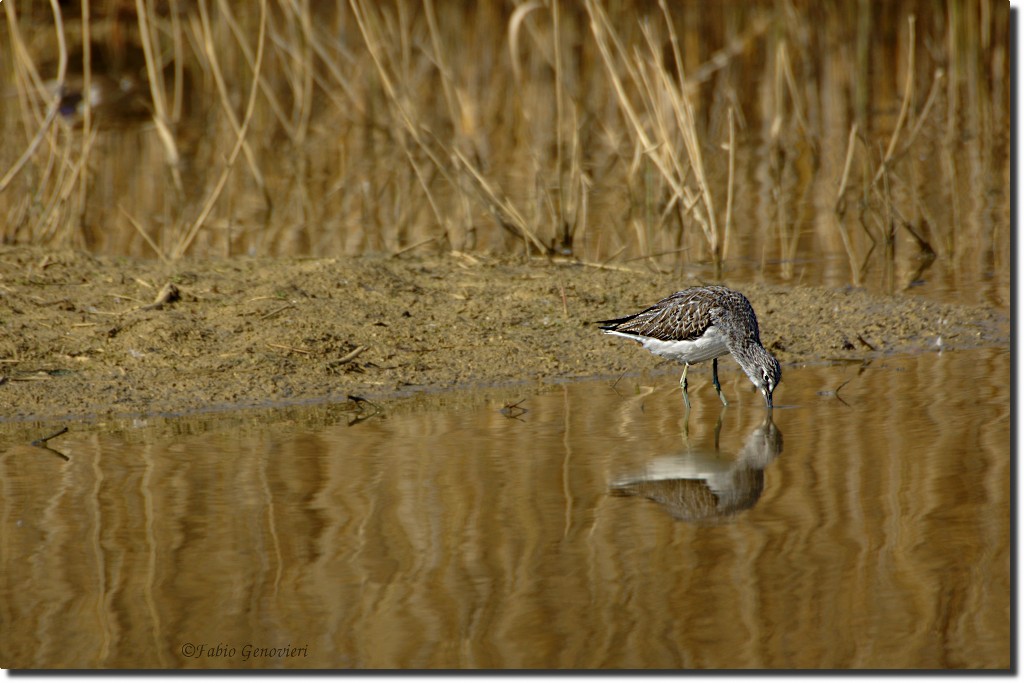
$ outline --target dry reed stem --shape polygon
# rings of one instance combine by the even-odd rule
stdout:
[[[797,120],[798,125],[805,135],[809,135],[809,126],[803,114],[800,98],[800,92],[796,85],[795,77],[792,71],[792,65],[788,53],[787,41],[781,39],[779,49],[779,58],[781,65],[781,71],[789,93],[793,108],[793,112]]]
[[[41,125],[48,116],[46,109],[36,106],[39,101],[45,102],[52,101],[52,94],[43,82],[24,42],[13,3],[1,3],[8,20],[8,27],[12,40],[12,47],[15,54],[16,83],[19,100],[23,113],[32,114],[21,117],[28,129],[33,118],[37,123],[37,128],[47,128]],[[59,88],[64,83],[67,61],[67,49],[63,46],[66,40],[61,17],[58,13],[55,17],[56,36],[58,43],[58,73],[56,81]],[[32,92],[28,88],[27,83],[31,83]]]
[[[260,79],[261,94],[271,110],[276,120],[287,136],[292,144],[299,144],[298,132],[289,119],[274,89],[267,83],[265,74],[261,74]],[[251,72],[254,66],[254,57],[251,50],[244,39],[244,33],[241,28],[231,9],[232,4],[223,0],[218,0],[220,15],[224,20],[233,36]]]
[[[858,125],[855,121],[851,126],[850,132],[848,138],[847,151],[841,181],[837,193],[834,208],[835,213],[841,215],[845,213],[845,203],[843,200],[852,164],[854,153],[854,147],[857,136]]]
[[[959,29],[963,20],[962,14],[963,8],[960,3],[949,3],[948,8],[946,36],[947,40],[948,65],[950,72],[946,95],[947,112],[946,119],[947,128],[946,133],[947,141],[951,143],[959,133],[956,113],[959,109],[960,87],[962,80],[960,72],[960,33]]]
[[[329,36],[330,42],[337,52],[329,52],[317,35],[318,28],[313,27],[309,36],[310,45],[315,55],[320,59],[320,63],[333,78],[340,87],[347,100],[345,108],[339,106],[339,110],[344,111],[350,109],[360,116],[365,117],[367,113],[362,99],[357,95],[356,90],[340,67],[341,64],[350,64],[355,61],[352,55],[343,50],[334,37]],[[325,87],[323,89],[332,100],[336,100],[333,90]]]
[[[556,107],[555,122],[556,145],[555,150],[555,165],[557,177],[558,196],[557,213],[557,226],[556,231],[561,231],[561,245],[570,244],[572,240],[566,216],[567,192],[567,186],[563,164],[563,151],[564,147],[563,132],[564,105],[562,59],[561,54],[562,50],[560,37],[559,8],[558,0],[552,0],[551,7],[555,78],[554,79],[555,103]]]
[[[444,237],[449,241],[449,247],[452,247],[453,240],[448,226],[443,213],[432,192],[420,164],[409,149],[403,136],[402,143],[402,149],[410,165],[425,196],[437,223],[444,231]]]
[[[59,110],[60,100],[60,92],[52,96],[44,118],[35,134],[27,147],[0,181],[0,192],[3,192],[37,150],[39,145],[48,134]],[[13,3],[8,3],[5,9],[19,65],[27,66],[27,71],[35,82],[38,89],[44,91],[38,74],[21,38]],[[61,10],[57,0],[50,0],[51,9],[53,13],[58,47],[58,69],[57,80],[58,88],[62,88],[65,80],[68,56]]]
[[[723,262],[727,257],[731,231],[735,173],[735,131],[734,110],[731,105],[728,110],[728,173],[725,220],[721,258]]]
[[[307,137],[313,110],[314,78],[313,50],[310,38],[313,32],[311,15],[308,3],[303,3],[302,7],[297,13],[303,39],[300,43],[302,50],[298,63],[303,77],[295,82],[301,84],[300,95],[297,99],[300,103],[298,114],[299,124],[297,128],[300,144],[304,143]]]
[[[70,164],[69,160],[72,150],[70,145],[63,145],[58,148],[55,144],[50,146],[51,154],[50,160],[54,162],[50,168],[54,174],[52,186],[50,183],[41,184],[39,194],[43,195],[51,186],[53,190],[49,192],[42,211],[37,221],[37,226],[41,226],[42,235],[36,236],[44,240],[52,235],[51,222],[55,220],[60,194],[60,190],[65,184],[67,171]],[[56,156],[58,149],[61,151],[61,157]]]
[[[644,150],[652,149],[656,146],[648,137],[644,128],[625,91],[621,80],[614,67],[614,59],[607,40],[609,36],[616,45],[616,52],[621,55],[625,52],[621,44],[617,44],[617,36],[610,31],[610,26],[606,16],[598,5],[592,0],[586,0],[586,6],[591,18],[591,28],[604,64],[619,103],[622,110],[634,133],[639,144]],[[622,65],[629,71],[631,66],[627,62]],[[639,78],[631,74],[633,82],[637,82]],[[678,194],[683,194],[680,187]]]
[[[181,120],[184,101],[184,58],[183,31],[177,11],[171,11],[171,27],[174,73],[174,86],[171,115],[173,121],[177,122]]]
[[[648,134],[637,112],[625,91],[625,87],[616,67],[615,54],[620,56],[619,64],[634,85],[641,88],[645,86],[645,79],[634,69],[631,61],[625,57],[625,49],[611,27],[607,16],[599,5],[593,0],[587,0],[586,7],[591,20],[591,32],[595,39],[601,58],[620,109],[634,137],[634,155],[629,167],[629,175],[635,175],[640,165],[640,159],[645,157],[650,159],[673,191],[673,198],[687,195],[687,191],[679,181],[673,169],[669,168],[663,155],[655,153],[661,143],[655,143]]]
[[[462,119],[461,109],[457,104],[453,89],[450,67],[441,45],[441,40],[432,0],[424,0],[424,8],[434,60],[441,78],[442,89],[451,122],[453,123],[457,141],[463,136],[464,130],[459,124]]]
[[[548,253],[549,249],[537,237],[524,217],[501,192],[485,179],[480,171],[469,160],[458,146],[447,146],[439,142],[427,126],[416,120],[407,100],[399,96],[393,79],[384,62],[384,52],[380,47],[386,43],[381,37],[379,27],[371,25],[374,17],[363,0],[349,0],[356,21],[381,80],[386,96],[407,133],[453,187],[466,189],[467,185],[474,190],[474,194],[502,227],[531,244],[542,253]],[[454,165],[454,170],[464,182],[459,182],[431,146],[430,139],[445,152]],[[459,122],[456,118],[451,124],[459,131]],[[435,64],[440,56],[434,54]]]
[[[54,213],[59,206],[67,207],[70,196],[85,183],[83,179],[87,174],[82,172],[86,167],[89,152],[95,141],[98,131],[94,128],[87,136],[83,135],[82,152],[74,162],[69,161],[74,147],[69,141],[64,147],[66,154],[65,158],[68,174],[60,185],[55,195],[55,201],[52,206]],[[80,207],[79,219],[73,222],[66,219],[63,222],[65,229],[69,229],[80,220],[81,215],[84,211],[84,207]],[[50,240],[57,231],[56,224],[46,238]]]
[[[762,34],[773,23],[768,17],[761,15],[751,20],[743,34],[733,39],[726,46],[712,54],[705,62],[692,70],[686,84],[688,91],[693,90],[700,84],[707,82],[715,73],[727,66],[746,49],[748,43]]]
[[[83,87],[84,99],[82,133],[82,148],[80,162],[81,166],[88,169],[89,152],[92,147],[93,138],[92,131],[92,99],[90,95],[92,87],[92,56],[91,33],[91,0],[81,0],[82,25]],[[77,204],[79,213],[77,223],[83,225],[87,204],[89,184],[89,173],[80,173],[78,200]]]
[[[509,42],[510,62],[512,69],[513,78],[516,83],[522,83],[522,73],[520,64],[518,42],[520,30],[525,19],[528,14],[533,11],[543,7],[543,5],[535,0],[530,1],[520,5],[513,12],[509,20],[507,32]],[[523,112],[528,115],[528,112]]]
[[[158,56],[154,47],[151,24],[148,18],[149,8],[144,4],[144,0],[136,0],[137,21],[144,55],[151,98],[154,110],[152,118],[160,140],[163,145],[174,184],[179,193],[184,190],[180,172],[180,156],[175,139],[169,127],[164,99],[162,69],[158,68]]]
[[[670,127],[664,116],[664,107],[658,105],[662,95],[672,97],[663,89],[658,89],[652,81],[646,69],[638,68],[636,72],[641,81],[637,85],[642,86],[644,94],[643,103],[648,112],[648,117],[656,128],[652,135],[656,135],[659,141],[656,145],[637,154],[637,158],[658,155],[666,162],[674,178],[685,178],[687,173],[682,161],[677,153]],[[682,198],[691,199],[692,195],[685,186],[685,179],[678,184],[684,188],[684,193],[674,192],[669,200],[670,204]],[[641,247],[641,252],[647,250]]]
[[[217,53],[213,43],[212,28],[210,23],[206,0],[200,0],[197,4],[199,10],[203,34],[202,46],[207,58],[212,76],[220,98],[221,107],[235,135],[240,136],[241,128],[231,103],[229,91],[225,82]],[[251,147],[243,137],[242,150],[253,178],[265,200],[269,209],[271,201],[264,178]],[[259,72],[254,70],[257,86]],[[260,65],[254,64],[253,69]],[[218,4],[224,4],[222,0]]]
[[[899,136],[905,123],[913,93],[915,56],[915,17],[912,13],[908,18],[908,30],[909,34],[908,45],[908,61],[906,81],[901,109],[887,148],[883,156],[882,161],[872,181],[872,185],[876,184],[883,174],[893,156]]]
[[[885,212],[883,231],[884,231],[884,253],[885,257],[883,282],[887,283],[887,289],[891,294],[895,286],[895,253],[896,249],[895,234],[895,219],[893,213],[893,204],[889,179],[889,170],[884,164],[882,165],[883,205]]]
[[[58,173],[57,152],[52,145],[47,147],[45,163],[40,164],[42,168],[36,181],[36,186],[34,191],[31,196],[31,205],[35,206],[42,205],[47,195],[48,190],[52,183],[52,178]]]
[[[775,186],[762,185],[760,117],[770,116],[772,77],[778,89],[780,140],[790,139],[802,114],[825,135],[845,126],[851,135],[833,210],[856,221],[856,191],[864,192],[868,237],[875,237],[888,200],[906,207],[904,172],[928,174],[928,163],[913,151],[942,137],[936,113],[947,73],[957,67],[964,108],[956,112],[985,139],[1005,123],[1006,53],[974,54],[976,46],[957,28],[962,64],[949,64],[940,23],[929,21],[915,63],[934,75],[928,91],[896,92],[893,113],[907,111],[896,136],[891,119],[879,150],[856,152],[849,110],[855,93],[805,67],[804,54],[815,55],[820,45],[793,37],[787,42],[743,52],[738,69],[721,70],[742,47],[733,26],[750,18],[751,12],[705,13],[645,6],[644,35],[623,5],[601,2],[598,10],[551,0],[523,0],[495,11],[457,10],[446,4],[359,2],[395,91],[385,93],[347,4],[286,0],[270,4],[258,100],[241,152],[254,150],[277,203],[283,195],[297,207],[258,227],[261,207],[247,172],[237,167],[186,253],[206,253],[220,244],[219,214],[234,223],[227,243],[288,252],[383,244],[391,252],[445,231],[452,248],[473,249],[471,219],[481,220],[481,248],[509,248],[506,230],[520,238],[519,219],[550,249],[576,241],[577,255],[598,262],[627,242],[624,258],[688,246],[693,260],[705,258],[711,223],[683,141],[685,104],[676,91],[690,95],[714,204],[722,259],[762,250],[773,260],[795,244],[759,227],[781,189],[792,219],[791,188],[823,181],[780,145]],[[20,188],[2,196],[6,240],[26,242],[52,235],[63,243],[106,251],[138,251],[166,257],[188,233],[235,139],[207,135],[239,128],[254,60],[255,5],[206,0],[213,29],[203,29],[195,5],[165,14],[163,0],[143,0],[153,56],[148,64],[133,61],[141,51],[135,17],[128,18],[129,65],[142,77],[151,65],[162,72],[165,114],[183,156],[185,140],[197,140],[198,163],[180,167],[187,186],[207,178],[198,198],[175,195],[167,176],[139,179],[117,164],[137,142],[159,167],[167,160],[152,127],[82,101],[74,118],[52,110],[53,95],[36,92],[57,71],[49,4],[1,3],[22,23],[7,21],[8,35],[25,34],[3,46],[9,56],[8,145],[0,175],[35,141],[1,189]],[[78,97],[81,76],[101,86],[100,51],[107,57],[107,10],[93,0],[80,0],[64,19],[64,39],[70,52],[66,95]],[[626,97],[617,94],[591,31],[609,34],[605,41]],[[843,219],[843,245],[857,264],[868,240]],[[135,224],[116,214],[120,197],[163,251],[151,252]],[[934,221],[930,237],[915,217],[912,227],[942,250],[950,220]],[[692,55],[712,46],[723,25],[728,44],[698,66]],[[814,225],[799,218],[825,244],[837,228],[815,216]],[[670,9],[683,58],[675,56],[662,15]],[[960,196],[985,182],[954,167],[949,175],[961,174]],[[204,38],[217,44],[219,64],[215,73],[203,55]],[[201,103],[192,116],[177,119],[184,86],[187,100]],[[80,29],[70,14],[79,2],[93,21]],[[601,187],[599,212],[588,219],[591,186]],[[319,204],[312,198],[320,181],[336,189]],[[884,55],[907,55],[905,29],[897,47],[885,46]],[[455,44],[460,16],[469,22],[465,44]],[[844,68],[853,52],[834,55],[826,67]],[[225,83],[230,91],[234,121],[224,121]],[[173,212],[171,226],[160,228],[149,216]],[[972,211],[963,208],[965,229],[979,235]],[[967,148],[960,147],[942,161],[960,166]],[[825,32],[852,51],[855,36]],[[783,25],[780,34],[802,37],[807,27]],[[1005,39],[998,17],[993,16],[994,44]],[[977,250],[957,236],[962,243],[950,259]],[[473,63],[472,40],[482,40],[479,64]],[[308,121],[307,148],[294,147]],[[687,73],[673,72],[673,59],[686,60]],[[757,124],[745,136],[744,108]],[[878,172],[887,172],[891,193],[885,195]],[[901,19],[886,18],[884,27],[902,28]],[[711,137],[705,129],[728,124],[729,128]],[[853,163],[863,164],[863,176],[852,178]],[[309,92],[319,105],[309,120]],[[639,121],[631,121],[624,103],[628,99]],[[92,148],[88,143],[96,127],[104,127]],[[798,84],[803,103],[791,110]],[[707,43],[695,34],[712,26]],[[480,204],[503,225],[495,228]],[[361,101],[367,111],[363,120],[355,112]],[[784,206],[778,219],[788,231]],[[982,93],[969,92],[972,78]]]
[[[39,145],[46,136],[49,128],[52,124],[59,110],[59,97],[52,102],[48,108],[47,113],[36,134],[23,152],[4,176],[0,180],[0,192],[4,191],[10,183],[20,172],[29,159],[34,155]]]
[[[469,147],[471,141],[467,141],[467,133],[463,115],[464,109],[457,94],[448,60],[442,49],[442,42],[432,0],[428,0],[424,6],[435,64],[440,74],[445,102],[455,136],[455,148]],[[449,222],[445,220],[429,186],[426,182],[419,164],[414,160],[414,156],[408,148],[403,137],[402,145],[420,184],[436,217],[438,224],[443,229],[450,247],[453,243]],[[467,204],[463,203],[463,208],[468,224],[470,211]],[[445,178],[450,179],[443,169],[439,169]]]
[[[443,166],[430,149],[422,141],[419,128],[415,124],[406,110],[398,96],[390,75],[385,67],[378,32],[371,35],[371,28],[369,24],[373,16],[361,0],[350,0],[350,4],[358,26],[376,69],[389,101],[393,103],[403,125],[417,143],[439,168]]]
[[[567,222],[567,237],[571,244],[575,245],[576,241],[585,239],[589,183],[588,179],[583,170],[582,159],[582,147],[579,134],[578,114],[575,105],[572,109],[572,128],[573,132],[569,174],[569,186],[568,195],[566,200],[569,204],[568,210],[563,212],[563,219]],[[570,231],[568,227],[569,215],[573,223]],[[581,230],[577,236],[577,229]],[[574,253],[577,248],[573,247]]]
[[[118,204],[118,209],[125,217],[133,227],[140,235],[151,249],[155,252],[161,261],[166,264],[171,262],[164,252],[148,234],[138,221],[120,204]]]
[[[781,67],[782,59],[782,40],[776,44],[772,85],[772,93],[771,104],[772,110],[770,130],[770,141],[773,146],[778,146],[782,127],[783,117],[782,113],[784,88],[784,75]]]
[[[649,247],[647,236],[643,229],[643,225],[641,221],[637,219],[633,219],[631,222],[636,236],[636,241],[637,249],[643,254],[647,254]]]
[[[478,170],[464,155],[459,149],[452,150],[453,160],[458,162],[455,166],[464,170],[463,177],[473,180],[473,185],[477,190],[477,195],[482,195],[485,199],[484,205],[499,224],[528,243],[532,243],[541,253],[548,253],[548,249],[528,227],[526,219],[512,203],[502,195],[500,190],[489,183]]]
[[[707,223],[701,222],[712,253],[712,260],[718,265],[721,261],[722,256],[713,197],[708,184],[692,104],[685,88],[685,74],[677,35],[665,0],[658,0],[668,29],[673,56],[678,76],[678,90],[674,90],[668,73],[663,68],[659,72],[670,99],[689,159],[689,165],[692,170],[703,200]],[[648,38],[652,56],[658,53],[649,33],[645,32]]]
[[[921,112],[917,118],[915,125],[903,146],[900,154],[906,154],[909,150],[915,140],[928,116],[934,104],[941,84],[944,78],[944,70],[940,68],[934,72],[932,85]]]
[[[388,100],[394,108],[403,127],[419,148],[453,187],[459,186],[439,157],[423,138],[421,128],[417,126],[397,95],[396,89],[384,64],[379,33],[370,34],[372,16],[360,0],[350,0],[350,6],[373,62]]]
[[[267,0],[260,0],[260,20],[255,63],[245,116],[242,125],[238,131],[236,140],[218,180],[213,190],[208,196],[198,216],[172,251],[171,258],[176,260],[184,255],[212,210],[221,193],[232,170],[235,162],[242,148],[252,119],[259,90],[259,75],[262,67],[266,37],[267,9]]]
[[[618,102],[638,145],[651,160],[676,197],[682,198],[691,210],[696,204],[695,197],[685,183],[691,170],[698,189],[697,194],[705,211],[692,213],[703,231],[714,261],[722,259],[713,199],[707,180],[692,105],[686,92],[684,71],[678,41],[667,5],[659,2],[668,30],[679,81],[676,85],[664,68],[656,68],[660,54],[649,26],[641,26],[649,52],[649,69],[657,72],[652,77],[644,67],[644,61],[636,51],[631,59],[603,9],[595,0],[587,0],[586,7],[591,19],[591,29]],[[659,134],[657,143],[653,140],[628,96],[617,66],[623,69],[632,83],[643,96],[643,104]],[[671,133],[659,104],[667,99],[676,127],[681,136],[689,163],[686,170],[676,152]]]

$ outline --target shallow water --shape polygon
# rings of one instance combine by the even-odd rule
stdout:
[[[1009,667],[1010,658],[1010,352],[994,349],[879,359],[865,366],[786,367],[770,423],[758,396],[732,361],[722,362],[723,388],[732,405],[722,411],[703,366],[690,371],[693,411],[684,422],[674,369],[661,375],[424,396],[385,414],[350,413],[333,406],[82,425],[50,441],[51,452],[27,443],[60,425],[3,425],[0,461],[0,664],[6,667],[598,667],[739,668],[764,667]]]

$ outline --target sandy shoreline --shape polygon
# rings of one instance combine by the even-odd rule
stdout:
[[[216,407],[347,399],[350,394],[381,402],[425,388],[440,389],[478,384],[608,375],[657,367],[666,363],[629,344],[598,333],[591,321],[627,314],[691,283],[672,276],[536,261],[528,263],[455,255],[439,258],[236,259],[162,262],[96,257],[77,252],[13,247],[0,249],[0,317],[4,330],[0,344],[0,419],[83,419],[161,413],[186,413]],[[762,341],[786,364],[935,350],[939,336],[946,350],[1009,344],[1009,319],[998,309],[940,304],[907,297],[873,295],[860,290],[770,286],[725,282],[747,294],[760,318]],[[153,306],[160,293],[171,283],[179,298]]]

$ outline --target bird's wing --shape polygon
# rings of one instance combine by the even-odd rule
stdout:
[[[700,289],[690,289],[674,293],[637,314],[618,319],[599,322],[603,330],[653,338],[664,341],[689,340],[699,338],[717,318],[720,309],[706,292]]]

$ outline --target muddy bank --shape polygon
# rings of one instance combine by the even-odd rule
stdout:
[[[0,419],[93,417],[154,413],[178,413],[228,406],[248,406],[324,399],[344,402],[351,394],[381,402],[420,389],[533,379],[542,380],[632,372],[667,365],[634,345],[599,334],[590,321],[626,314],[692,283],[671,276],[538,261],[526,263],[457,255],[441,258],[231,259],[173,263],[99,258],[71,251],[51,252],[30,248],[0,249]],[[937,350],[939,338],[945,350],[1009,344],[1009,321],[1003,313],[989,308],[944,305],[907,297],[880,297],[862,291],[727,283],[745,292],[759,314],[763,341],[785,365],[827,359],[863,359],[891,353]]]

